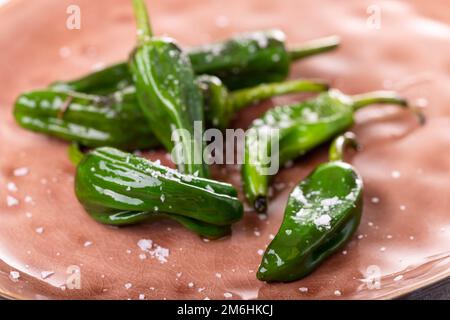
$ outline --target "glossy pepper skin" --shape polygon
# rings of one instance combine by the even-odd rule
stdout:
[[[336,90],[332,90],[313,99],[297,104],[277,107],[268,111],[263,117],[254,121],[252,127],[253,136],[249,135],[246,139],[244,158],[245,162],[242,167],[242,176],[244,183],[245,193],[248,200],[258,212],[265,212],[267,208],[267,195],[271,176],[267,174],[267,166],[271,163],[271,159],[277,159],[281,165],[302,155],[332,138],[351,127],[354,122],[354,111],[371,104],[394,104],[404,107],[408,107],[407,101],[393,92],[374,92],[350,97]],[[272,153],[271,148],[273,144],[271,138],[275,139],[278,143],[278,153]]]
[[[339,46],[339,38],[335,36],[327,37],[305,42],[290,50],[285,48],[285,34],[280,30],[272,30],[251,32],[238,35],[230,39],[213,44],[201,46],[187,50],[188,57],[196,74],[204,74],[215,75],[221,78],[228,88],[234,90],[266,83],[283,81],[287,76],[290,64],[297,60],[335,49]],[[51,86],[60,90],[68,90],[94,94],[107,94],[121,89],[133,83],[128,67],[128,63],[121,62],[74,80],[65,82],[61,81],[55,83]]]
[[[24,93],[16,100],[14,108],[14,117],[19,125],[29,130],[46,134],[70,141],[75,141],[87,147],[112,146],[125,150],[131,150],[154,147],[160,144],[153,135],[146,122],[142,121],[143,117],[142,112],[136,104],[135,94],[124,91],[119,94],[103,97],[70,92],[57,92],[48,90]]]
[[[189,174],[197,174],[201,177],[209,177],[209,170],[203,158],[204,145],[202,138],[204,129],[203,112],[203,102],[200,90],[196,84],[192,67],[187,56],[175,43],[172,39],[153,37],[148,18],[144,0],[133,0],[138,29],[138,45],[130,58],[129,66],[136,88],[136,93],[140,107],[151,129],[167,151],[172,152],[173,157],[180,171]],[[172,140],[176,129],[179,139],[178,144]]]
[[[236,197],[237,192],[233,186],[212,180],[182,174],[177,171],[128,153],[123,152],[113,148],[104,147],[95,149],[84,156],[78,164],[75,181],[75,191],[77,198],[91,216],[98,221],[109,224],[120,225],[134,224],[143,221],[164,218],[168,217],[175,220],[202,235],[214,238],[229,233],[231,224],[241,219],[243,214],[242,204]],[[72,159],[80,159],[76,156]]]
[[[342,150],[347,143],[355,144],[354,134],[348,133],[337,138],[330,150],[330,162],[322,164],[294,188],[289,197],[282,224],[277,234],[267,248],[263,256],[262,261],[257,273],[257,278],[262,281],[273,282],[286,282],[298,280],[306,276],[316,269],[327,258],[345,245],[357,229],[361,218],[363,203],[363,180],[352,166],[342,161]]]
[[[308,92],[322,92],[328,90],[329,86],[325,83],[320,81],[306,80],[294,80],[275,83],[261,84],[254,87],[237,90],[230,92],[217,76],[203,75],[197,78],[197,82],[203,94],[205,113],[205,119],[209,127],[218,128],[222,130],[227,129],[236,112],[253,103],[276,96],[293,93]]]
[[[126,226],[140,223],[157,221],[165,219],[172,220],[180,224],[186,228],[202,237],[214,240],[224,237],[231,234],[231,225],[219,226],[192,219],[181,215],[160,213],[142,211],[138,212],[132,211],[123,211],[108,215],[91,213],[91,217],[98,222],[103,224],[117,226]]]
[[[26,129],[75,142],[87,147],[111,146],[124,150],[146,149],[160,146],[159,142],[146,122],[144,114],[138,104],[135,86],[131,85],[108,96],[90,95],[67,91],[60,92],[55,89],[40,90],[22,94],[16,101],[14,111],[17,123]],[[222,129],[227,128],[234,114],[246,106],[261,100],[279,95],[302,92],[317,92],[327,90],[328,86],[324,82],[305,80],[294,80],[277,83],[265,84],[250,88],[230,92],[217,77],[204,75],[197,77],[196,81],[202,92],[205,110],[204,115],[207,126]]]
[[[285,45],[285,35],[281,30],[273,29],[273,30],[245,33],[237,36],[227,41],[207,45],[194,49],[190,50],[189,55],[197,73],[204,73],[214,75],[220,78],[227,87],[232,90],[254,86],[263,83],[277,82],[285,79],[288,75],[291,63],[296,60],[308,56],[333,49],[337,47],[340,40],[336,37],[331,37],[313,41],[303,46],[289,51]]]

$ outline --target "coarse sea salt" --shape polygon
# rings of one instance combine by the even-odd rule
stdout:
[[[231,293],[227,292],[225,294],[224,292],[224,297],[227,298],[231,298],[233,295]]]
[[[86,241],[83,246],[86,247],[88,247],[92,245],[94,243],[90,241]]]
[[[12,196],[8,195],[6,199],[7,205],[9,207],[15,206],[19,204],[19,200]]]
[[[36,233],[41,234],[44,232],[44,228],[43,227],[39,227],[35,229]]]
[[[150,250],[151,249],[153,245],[153,241],[152,240],[144,239],[140,239],[137,244],[140,249],[144,251]]]
[[[306,287],[301,287],[300,286],[299,291],[303,293],[307,293],[308,292],[308,288]]]
[[[7,182],[7,187],[8,191],[13,192],[19,191],[18,190],[18,189],[15,183],[13,182],[9,182],[8,184]]]
[[[378,197],[372,197],[371,200],[372,203],[377,204],[381,201],[380,200]]]
[[[11,271],[9,277],[12,280],[10,281],[17,282],[20,278],[20,273],[17,271]]]
[[[327,229],[331,227],[330,225],[331,219],[332,218],[328,215],[326,214],[324,214],[314,219],[314,223],[318,228],[323,227]]]
[[[128,289],[132,288],[132,284],[131,283],[128,283],[124,284],[125,289],[130,290]]]
[[[29,172],[29,169],[26,167],[21,167],[16,169],[15,169],[13,173],[15,177],[16,176],[18,177],[22,176],[26,176]]]

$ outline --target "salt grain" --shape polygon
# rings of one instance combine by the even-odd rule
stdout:
[[[329,215],[325,214],[322,215],[318,217],[319,218],[314,219],[314,224],[319,228],[323,227],[327,229],[331,228],[330,224],[331,220],[331,218]]]
[[[386,251],[386,247],[381,247],[380,250],[382,252]]]
[[[132,284],[131,283],[127,283],[124,285],[125,289],[130,290],[128,289],[132,288]]]
[[[262,256],[264,252],[264,250],[260,249],[257,251],[258,255]]]
[[[8,191],[13,192],[19,191],[18,190],[18,189],[15,183],[11,182],[10,181],[7,185],[7,187]]]
[[[372,203],[377,204],[380,202],[380,199],[376,197],[373,197],[371,200]]]
[[[34,230],[39,234],[42,234],[44,232],[44,228],[43,227],[39,227]]]
[[[258,218],[262,221],[267,219],[267,215],[265,214],[258,214]]]
[[[29,169],[25,167],[23,167],[15,169],[13,173],[14,175],[15,176],[19,177],[21,176],[25,176],[29,173]]]
[[[93,243],[91,241],[87,241],[84,243],[84,247],[88,247],[92,245]]]
[[[308,292],[308,288],[306,287],[301,287],[300,286],[299,291],[303,293],[307,293]]]
[[[11,281],[15,282],[19,281],[20,275],[20,273],[16,271],[11,271],[9,277]]]
[[[189,282],[188,285],[189,288],[193,288],[194,287],[194,283],[193,282]]]
[[[139,300],[145,300],[145,294],[140,294],[139,296]]]
[[[222,278],[222,275],[220,273],[216,273],[215,276],[218,278]]]
[[[225,294],[224,292],[224,297],[227,298],[231,298],[232,296],[232,294],[228,292],[226,292]]]
[[[6,199],[7,205],[9,207],[15,206],[19,204],[19,200],[12,196],[8,195]]]
[[[341,291],[337,290],[335,290],[334,293],[335,296],[341,296],[342,295]]]
[[[137,244],[140,249],[144,251],[147,251],[151,249],[153,245],[153,241],[152,240],[142,239],[138,241]]]

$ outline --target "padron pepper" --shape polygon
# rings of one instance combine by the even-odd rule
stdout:
[[[131,150],[154,147],[160,144],[151,131],[146,121],[144,121],[142,112],[137,104],[134,92],[123,91],[118,94],[105,97],[72,92],[57,92],[49,90],[41,90],[22,94],[16,101],[14,108],[14,117],[19,125],[29,130],[46,134],[70,141],[75,141],[87,147],[112,146],[126,150]]]
[[[173,39],[153,37],[144,1],[140,0],[133,0],[133,4],[137,22],[138,34],[138,46],[131,55],[129,65],[136,88],[137,99],[150,128],[161,143],[172,155],[180,171],[189,174],[196,174],[201,177],[209,177],[209,169],[204,160],[202,135],[204,130],[203,102],[200,90],[195,82],[194,72],[187,56],[176,44]]]
[[[102,96],[72,92],[62,92],[48,89],[29,92],[21,94],[16,101],[14,109],[14,115],[17,123],[26,129],[75,142],[87,147],[111,146],[124,150],[146,149],[158,146],[159,143],[146,121],[143,113],[138,104],[135,87],[131,85],[108,96]],[[252,103],[278,95],[303,92],[318,92],[327,90],[328,85],[320,81],[300,80],[294,80],[277,83],[266,84],[230,92],[217,77],[204,75],[197,77],[196,81],[203,94],[206,126],[223,129],[227,127],[235,112]]]
[[[295,80],[262,84],[254,87],[237,90],[230,92],[217,76],[203,75],[196,79],[203,93],[205,113],[205,119],[209,127],[218,128],[222,130],[226,129],[236,112],[249,105],[260,101],[266,99],[276,96],[293,93],[308,92],[322,92],[328,90],[329,86],[325,83],[320,81],[306,80]]]
[[[73,146],[70,151],[70,158],[78,164],[75,181],[75,191],[77,198],[91,216],[101,223],[120,226],[134,224],[145,221],[167,218],[174,220],[196,233],[209,238],[219,238],[230,233],[230,226],[242,218],[243,212],[242,204],[237,198],[237,191],[232,185],[190,175],[186,175],[174,170],[143,158],[108,147],[97,148],[82,156]]]
[[[342,161],[343,148],[347,145],[356,146],[355,136],[351,133],[346,133],[335,140],[330,149],[330,161],[319,166],[294,188],[289,197],[280,229],[265,251],[262,261],[257,273],[257,278],[262,281],[273,282],[285,282],[294,281],[306,276],[316,269],[327,258],[345,245],[357,229],[361,218],[363,203],[363,182],[360,176],[351,165]]]
[[[378,91],[349,97],[335,89],[325,93],[320,94],[316,98],[292,105],[281,106],[270,110],[261,118],[254,121],[245,140],[244,163],[242,167],[242,175],[246,196],[257,212],[265,212],[267,208],[267,197],[270,179],[273,174],[268,171],[268,167],[273,167],[273,161],[277,161],[279,166],[302,155],[351,127],[354,122],[354,113],[361,108],[373,104],[391,104],[408,107],[407,101],[394,92],[386,91]],[[422,113],[417,113],[422,124],[424,120]],[[278,150],[272,150],[273,146],[278,146]]]
[[[326,37],[306,42],[288,50],[285,45],[285,34],[280,30],[274,29],[272,30],[251,32],[238,35],[230,39],[213,44],[201,46],[187,50],[188,57],[196,74],[207,74],[219,76],[229,89],[233,90],[257,85],[263,83],[283,81],[288,76],[289,67],[292,62],[337,48],[339,44],[339,38],[335,36]],[[133,83],[127,63],[123,62],[115,64],[77,79],[65,82],[61,81],[55,82],[52,87],[59,90],[68,90],[93,94],[108,94],[124,88]]]

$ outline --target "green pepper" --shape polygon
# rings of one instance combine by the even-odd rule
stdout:
[[[243,214],[242,204],[237,198],[237,190],[229,184],[185,174],[131,154],[123,152],[113,148],[104,147],[95,149],[87,154],[79,161],[80,157],[75,148],[70,151],[75,162],[79,162],[76,173],[75,184],[75,191],[77,198],[91,216],[96,220],[106,224],[121,225],[133,224],[146,220],[169,218],[178,222],[201,235],[213,238],[220,237],[229,232],[231,224],[241,219]]]
[[[274,30],[246,33],[237,36],[227,41],[203,46],[190,50],[189,55],[196,72],[199,73],[205,73],[218,76],[228,88],[232,90],[241,88],[254,86],[259,84],[280,81],[284,80],[288,75],[291,63],[298,59],[336,48],[340,40],[336,37],[330,37],[313,41],[300,47],[287,51],[285,44],[285,35],[282,31],[274,29]]]
[[[119,212],[107,215],[103,214],[90,213],[91,217],[98,222],[103,224],[117,226],[125,226],[132,225],[144,222],[151,222],[165,219],[172,220],[180,224],[186,228],[202,237],[210,239],[218,239],[231,234],[231,225],[219,226],[207,223],[180,215],[140,211],[137,212],[133,211],[117,211]]]
[[[203,102],[200,90],[195,82],[194,73],[188,57],[175,43],[173,39],[153,37],[146,10],[144,0],[133,0],[138,30],[138,46],[131,55],[129,65],[136,88],[136,93],[140,107],[152,131],[167,151],[171,152],[180,172],[191,174],[197,174],[201,177],[209,177],[209,170],[203,158],[204,145],[202,138],[204,125],[203,116]],[[173,138],[179,139],[176,144]]]
[[[339,38],[335,36],[322,38],[306,42],[288,51],[285,46],[285,36],[283,31],[274,30],[251,32],[239,35],[227,40],[213,44],[197,47],[186,51],[196,74],[209,74],[219,76],[230,89],[239,89],[243,87],[250,87],[263,83],[283,81],[287,76],[290,64],[294,61],[335,49],[339,44]],[[60,80],[51,86],[60,90],[68,90],[94,94],[108,94],[123,88],[133,83],[127,63],[123,62],[112,65],[102,70],[94,72],[78,79],[66,82]]]
[[[159,143],[146,121],[141,120],[145,118],[138,104],[135,87],[131,85],[125,88],[107,96],[90,95],[72,92],[61,92],[49,90],[43,90],[24,93],[16,100],[14,112],[17,123],[26,129],[77,142],[87,147],[111,146],[124,150],[146,149],[158,146]],[[235,112],[252,103],[277,95],[299,92],[314,92],[327,90],[328,86],[320,81],[296,80],[267,84],[231,92],[221,83],[220,79],[214,76],[199,76],[196,80],[203,93],[205,112],[205,120],[208,127],[226,128]]]
[[[203,93],[205,113],[205,119],[208,126],[218,128],[222,130],[227,128],[235,113],[244,107],[256,102],[272,97],[291,93],[308,92],[322,92],[328,90],[328,85],[320,81],[300,80],[296,80],[274,83],[263,84],[250,88],[242,89],[230,92],[217,76],[202,75],[196,79]]]
[[[277,107],[268,111],[263,117],[254,121],[245,140],[244,163],[242,167],[242,176],[244,183],[246,197],[258,212],[265,212],[267,208],[267,196],[271,173],[266,169],[273,164],[273,160],[278,160],[279,166],[302,155],[351,127],[354,122],[354,112],[361,108],[371,104],[393,104],[408,108],[407,101],[393,92],[375,92],[349,97],[336,90],[320,94],[317,98],[291,105]],[[278,152],[271,150],[274,141],[278,143]],[[419,117],[423,122],[423,116],[418,112]]]
[[[46,90],[47,91],[36,91],[22,94],[16,101],[14,109],[14,116],[18,124],[27,129],[71,141],[76,141],[85,146],[91,147],[104,146],[112,146],[126,150],[131,150],[154,147],[160,144],[153,135],[147,123],[143,119],[142,112],[136,103],[135,92],[124,91],[117,95],[112,95],[108,97],[103,97],[78,93],[55,92]]]
[[[263,256],[262,261],[257,273],[257,278],[262,281],[273,282],[273,281],[282,282],[294,281],[306,276],[316,269],[321,263],[347,243],[358,227],[360,222],[363,204],[363,182],[360,176],[352,166],[342,161],[342,155],[345,145],[350,144],[355,147],[356,143],[353,133],[347,133],[335,140],[330,150],[330,162],[322,164],[294,188],[289,197],[281,226],[277,234],[267,248]]]

